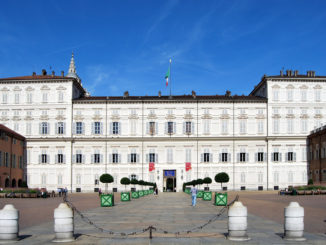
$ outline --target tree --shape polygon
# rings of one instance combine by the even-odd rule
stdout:
[[[229,182],[229,177],[227,173],[223,172],[216,174],[215,178],[215,182],[220,183],[221,183],[221,190],[222,188],[222,183],[226,183]]]
[[[130,184],[131,182],[129,178],[125,177],[121,179],[120,182],[121,184],[125,185],[125,190],[126,188],[126,186]]]
[[[204,179],[197,179],[197,183],[199,186],[202,185],[204,183],[203,180]],[[199,188],[200,188],[201,187],[199,187]]]
[[[110,174],[106,173],[104,175],[103,173],[100,177],[100,182],[105,183],[105,193],[107,193],[107,191],[108,183],[112,183],[114,180],[114,179]]]
[[[136,184],[137,185],[138,184],[138,180],[134,179],[133,179],[129,182],[134,185],[134,189]]]
[[[207,188],[209,183],[210,185],[212,183],[212,179],[210,177],[206,177],[203,179],[203,183],[206,184],[207,184]]]

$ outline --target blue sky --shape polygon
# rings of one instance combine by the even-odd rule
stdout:
[[[159,90],[168,95],[170,89],[165,86],[164,76],[168,68],[169,59],[172,58],[172,94],[190,94],[193,89],[200,95],[224,94],[228,88],[234,94],[248,94],[264,75],[277,75],[281,69],[298,69],[301,74],[309,70],[315,70],[317,75],[326,75],[326,1],[322,0],[282,0],[278,1],[254,0],[221,1],[215,0],[175,0],[157,1],[153,0],[79,1],[53,0],[44,1],[2,0],[0,4],[0,77],[31,75],[33,71],[40,73],[43,68],[50,70],[50,66],[58,75],[62,69],[67,73],[72,50],[75,54],[77,72],[86,88],[94,95],[122,95],[127,89],[131,95],[156,95]]]

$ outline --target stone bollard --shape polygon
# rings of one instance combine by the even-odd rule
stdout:
[[[0,211],[0,243],[4,241],[8,242],[10,241],[14,241],[18,240],[19,224],[19,212],[12,204],[8,204],[1,210]]]
[[[290,202],[289,206],[285,207],[284,212],[284,221],[285,219],[284,228],[284,239],[286,240],[303,241],[307,240],[303,237],[304,227],[304,208],[300,206],[297,202]]]
[[[247,236],[247,207],[243,206],[242,202],[237,201],[229,208],[228,213],[228,239],[234,241],[247,241],[251,239]]]
[[[73,210],[65,203],[61,203],[54,211],[54,224],[55,238],[52,242],[69,242],[74,241],[74,219]]]

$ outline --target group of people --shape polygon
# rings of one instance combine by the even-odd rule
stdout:
[[[64,196],[66,196],[68,192],[68,191],[67,187],[63,188],[58,188],[58,191],[57,189],[59,197]]]

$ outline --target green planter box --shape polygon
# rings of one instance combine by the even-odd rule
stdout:
[[[203,194],[203,200],[206,201],[211,201],[212,199],[212,192],[208,191],[205,191]]]
[[[121,192],[121,201],[130,201],[130,193],[128,192]]]
[[[114,195],[112,194],[102,194],[100,197],[101,203],[101,207],[109,207],[114,206]]]
[[[227,204],[227,193],[215,193],[215,205],[218,206],[226,206]]]
[[[149,195],[148,190],[144,190],[144,195],[148,195],[148,193]]]
[[[140,190],[142,191],[138,191],[139,195],[139,197],[143,197],[144,195],[144,191]]]
[[[149,194],[153,194],[154,192],[155,191],[151,189],[150,191],[149,189]]]
[[[197,193],[197,198],[203,198],[203,195],[204,191],[199,190]]]
[[[131,193],[131,197],[134,199],[138,199],[139,198],[139,194],[138,191],[135,191]]]
[[[190,190],[192,189],[188,188],[185,188],[185,193],[190,194]]]

